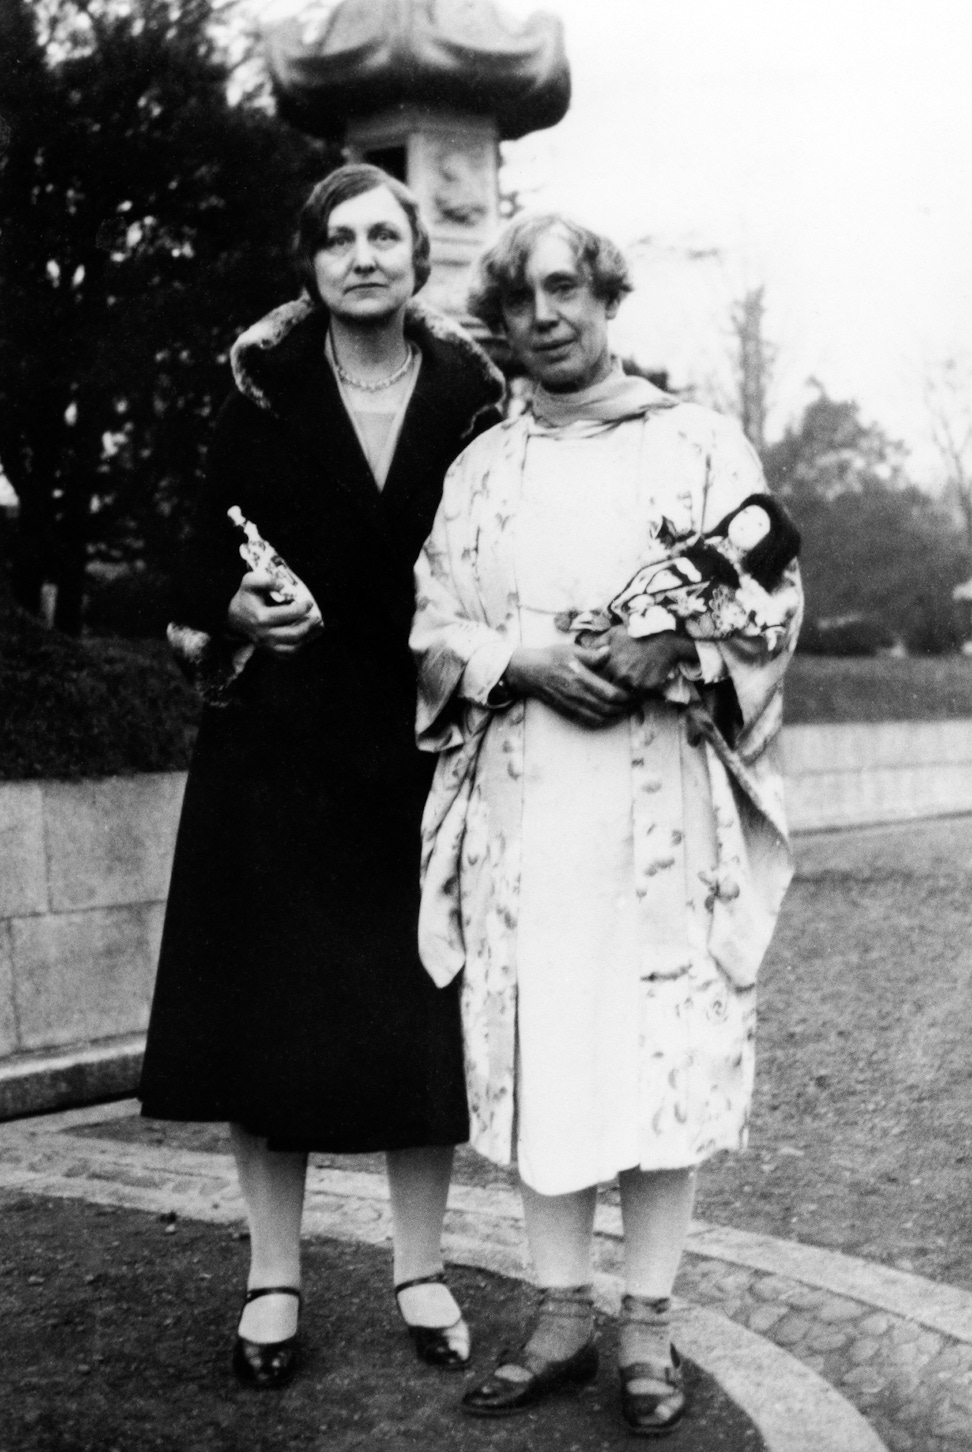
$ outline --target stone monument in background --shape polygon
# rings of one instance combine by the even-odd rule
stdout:
[[[560,19],[542,12],[518,21],[491,0],[311,0],[287,14],[273,13],[263,24],[264,45],[280,116],[305,132],[341,143],[350,160],[370,160],[405,182],[416,192],[432,238],[432,275],[423,294],[431,304],[456,317],[463,317],[470,265],[494,237],[500,221],[498,177],[499,142],[553,125],[565,115],[570,99],[570,77]]]

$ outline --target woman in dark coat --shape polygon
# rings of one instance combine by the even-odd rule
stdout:
[[[483,353],[453,324],[410,301],[428,275],[429,241],[411,192],[374,167],[350,165],[318,184],[300,215],[296,254],[306,294],[254,325],[233,347],[234,394],[223,409],[212,443],[178,643],[210,694],[185,794],[141,1087],[144,1114],[169,1120],[228,1120],[250,1225],[252,1269],[233,1362],[242,1380],[279,1386],[293,1370],[300,1279],[299,1236],[307,1152],[388,1151],[398,1305],[423,1358],[451,1367],[468,1361],[468,1330],[441,1276],[440,1236],[454,1145],[468,1136],[457,994],[433,986],[417,957],[419,825],[433,765],[414,746],[415,678],[407,641],[413,605],[413,565],[435,517],[445,470],[469,439],[495,421],[502,381]],[[247,570],[240,556],[241,533],[226,517],[236,505],[308,589],[281,604],[266,569]],[[257,647],[237,675],[223,664],[243,660],[245,643]]]

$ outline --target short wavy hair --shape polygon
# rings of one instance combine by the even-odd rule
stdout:
[[[429,233],[421,217],[417,198],[407,186],[378,167],[367,163],[351,163],[336,169],[314,187],[301,209],[293,242],[294,265],[300,282],[315,304],[323,306],[318,289],[314,266],[314,258],[326,239],[329,217],[336,207],[358,196],[383,187],[390,191],[407,216],[413,239],[412,261],[416,279],[414,293],[427,283],[431,270]]]
[[[607,238],[560,214],[546,213],[515,219],[479,260],[468,302],[469,311],[494,334],[504,332],[503,304],[510,294],[523,286],[529,258],[538,239],[548,231],[557,230],[565,234],[577,262],[586,274],[595,296],[616,304],[633,289],[628,265],[619,247]]]

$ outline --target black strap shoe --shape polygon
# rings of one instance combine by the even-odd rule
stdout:
[[[468,1329],[461,1314],[451,1323],[445,1326],[426,1326],[409,1322],[405,1316],[398,1298],[402,1292],[414,1286],[425,1284],[447,1284],[444,1271],[407,1280],[395,1286],[394,1291],[399,1312],[407,1328],[419,1359],[439,1369],[451,1371],[465,1369],[471,1358]],[[464,1333],[460,1337],[455,1334],[460,1327],[464,1327]]]
[[[465,1394],[460,1405],[467,1414],[483,1417],[496,1417],[514,1414],[527,1409],[555,1391],[585,1385],[597,1376],[599,1360],[596,1341],[593,1337],[576,1352],[565,1360],[548,1360],[525,1348],[515,1352],[503,1352],[495,1372],[482,1383]],[[528,1376],[514,1378],[501,1375],[503,1368],[508,1366],[522,1369]]]
[[[524,1346],[517,1352],[504,1352],[493,1374],[463,1397],[462,1408],[469,1414],[482,1417],[511,1415],[525,1409],[558,1389],[580,1386],[593,1379],[598,1371],[598,1355],[593,1316],[592,1286],[586,1284],[572,1287],[546,1287],[541,1290],[534,1330]],[[582,1336],[581,1344],[563,1359],[545,1353],[557,1346],[558,1334],[561,1339],[571,1323],[575,1323],[564,1344],[564,1350]],[[546,1350],[537,1349],[546,1342]]]
[[[676,1349],[672,1345],[670,1363],[664,1364],[642,1361],[620,1367],[622,1413],[629,1428],[634,1434],[648,1438],[661,1438],[672,1432],[684,1415],[687,1405],[681,1359]],[[633,1389],[638,1382],[643,1389]]]
[[[259,1389],[280,1389],[292,1379],[296,1367],[298,1350],[296,1333],[292,1337],[269,1343],[255,1342],[237,1334],[232,1361],[233,1370],[242,1384]],[[244,1299],[243,1308],[258,1298],[272,1294],[295,1296],[300,1307],[302,1292],[291,1286],[257,1287],[248,1291]]]

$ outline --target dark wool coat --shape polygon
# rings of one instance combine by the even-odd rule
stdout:
[[[494,421],[502,383],[483,353],[446,321],[412,307],[405,330],[421,349],[422,363],[387,481],[379,492],[323,354],[327,315],[303,302],[282,307],[244,335],[234,350],[235,393],[225,407],[214,433],[184,600],[185,624],[220,638],[229,602],[245,569],[226,510],[235,503],[308,586],[324,614],[325,630],[287,660],[257,651],[235,683],[229,705],[206,707],[185,795],[140,1091],[145,1115],[173,1119],[238,1121],[281,1146],[348,1152],[461,1142],[468,1134],[457,993],[436,988],[420,964],[416,946],[420,821],[434,762],[414,747],[415,677],[407,642],[413,607],[413,564],[433,522],[447,466],[473,436]]]

